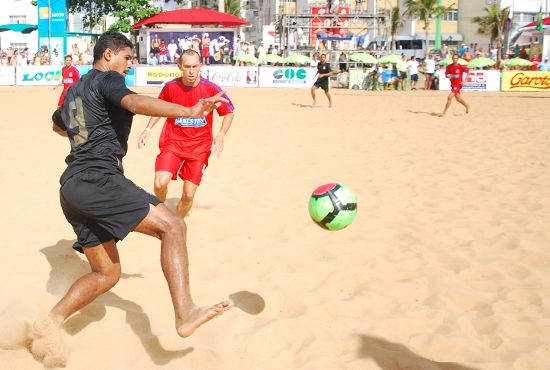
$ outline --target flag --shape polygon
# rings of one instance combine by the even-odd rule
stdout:
[[[544,28],[543,27],[543,23],[542,18],[543,20],[542,11],[542,2],[539,10],[537,22],[536,29],[538,31],[541,33],[543,33]]]
[[[513,19],[514,15],[513,16],[514,6],[514,2],[513,0],[509,11],[508,18],[505,25],[505,29],[508,30],[509,30],[512,24]]]

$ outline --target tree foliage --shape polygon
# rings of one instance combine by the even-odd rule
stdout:
[[[500,9],[498,4],[493,4],[492,6],[483,8],[487,15],[483,16],[477,16],[472,18],[471,23],[479,25],[476,31],[476,34],[489,36],[492,44],[496,40],[499,52],[502,48],[502,43],[503,39],[510,29],[514,29],[512,24],[507,31],[506,24],[509,14],[510,8],[508,7]]]
[[[445,14],[452,10],[454,3],[449,6],[441,6],[437,5],[438,1],[436,0],[406,0],[405,5],[407,9],[405,13],[408,16],[412,18],[419,18],[424,24],[425,34],[426,50],[430,49],[428,48],[429,44],[428,39],[430,23],[435,19],[441,17]]]

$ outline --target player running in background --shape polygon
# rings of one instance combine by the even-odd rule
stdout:
[[[331,96],[329,92],[330,77],[333,73],[330,67],[326,62],[326,55],[321,53],[320,61],[317,65],[317,71],[314,77],[318,76],[317,80],[316,80],[311,89],[311,93],[313,100],[313,104],[310,106],[315,108],[316,104],[315,90],[319,88],[323,89],[329,101],[329,109],[332,105]]]
[[[467,74],[466,79],[467,79],[469,74],[469,70],[466,66],[458,64],[459,55],[454,54],[452,58],[453,63],[447,67],[445,72],[445,76],[450,79],[451,83],[451,92],[448,97],[446,105],[443,112],[438,116],[443,117],[446,113],[451,104],[453,97],[461,104],[466,108],[466,114],[470,113],[469,112],[469,105],[461,98],[460,91],[465,82],[464,78],[464,74]]]
[[[62,85],[64,86],[58,102],[58,108],[63,104],[66,91],[78,80],[80,79],[79,71],[72,65],[72,56],[69,54],[65,56],[65,66],[63,66],[61,70],[62,76],[62,80],[52,89],[54,90],[58,87]]]
[[[165,123],[160,136],[159,146],[161,151],[156,160],[155,169],[154,189],[155,195],[165,203],[168,191],[168,185],[171,180],[177,180],[177,175],[184,180],[182,196],[177,205],[177,214],[183,218],[187,215],[192,205],[196,191],[201,181],[203,173],[207,165],[212,150],[219,159],[224,147],[224,138],[232,123],[234,107],[228,97],[224,95],[228,102],[222,104],[217,108],[217,112],[223,119],[219,133],[213,139],[213,111],[205,117],[197,118],[168,118]],[[180,57],[178,67],[182,72],[182,76],[167,83],[159,95],[159,99],[189,107],[202,100],[218,94],[221,90],[218,86],[200,77],[201,59],[200,55],[194,50],[187,50]],[[151,117],[146,128],[138,139],[138,147],[142,148],[149,140],[151,130],[161,117]]]

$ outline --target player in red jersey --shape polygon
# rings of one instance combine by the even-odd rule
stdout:
[[[176,212],[180,217],[184,218],[191,208],[196,191],[201,181],[203,173],[207,166],[211,151],[219,158],[224,148],[224,138],[232,123],[234,106],[225,94],[224,97],[228,102],[220,105],[216,110],[223,118],[220,130],[214,139],[212,130],[213,120],[213,112],[202,118],[167,118],[162,131],[159,142],[160,153],[156,158],[154,188],[155,195],[165,203],[167,195],[169,181],[177,179],[177,175],[184,180],[182,196],[178,203]],[[182,72],[182,77],[174,79],[166,84],[159,95],[159,99],[188,107],[194,105],[199,101],[215,95],[222,91],[218,86],[207,80],[200,77],[201,59],[200,55],[194,50],[188,50],[183,52],[179,59],[178,67]],[[149,139],[151,130],[161,117],[151,117],[146,128],[138,140],[138,147],[143,148]]]
[[[438,116],[442,117],[444,116],[451,104],[453,97],[461,104],[466,107],[466,114],[470,113],[469,112],[469,105],[461,98],[460,91],[465,82],[464,77],[465,73],[469,75],[469,70],[466,66],[458,64],[459,57],[456,53],[452,58],[453,63],[447,67],[445,72],[445,76],[450,79],[451,83],[451,93],[449,94],[447,102],[444,111]]]
[[[58,102],[58,109],[62,105],[65,97],[65,93],[76,81],[80,79],[79,71],[72,65],[72,56],[69,54],[65,56],[65,66],[61,69],[62,75],[62,79],[59,84],[54,87],[53,90],[62,85],[64,86]]]

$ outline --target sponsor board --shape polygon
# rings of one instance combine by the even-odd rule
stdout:
[[[221,87],[258,87],[258,67],[244,67],[210,66],[202,66],[200,71],[201,77],[212,82]],[[174,65],[169,67],[136,67],[136,86],[163,86],[165,83],[182,76],[181,71]]]
[[[0,85],[3,86],[11,86],[15,85],[15,67],[11,66],[4,66],[0,67]]]
[[[462,91],[500,91],[500,71],[494,71],[490,70],[486,71],[482,70],[470,70],[469,76],[461,90]],[[445,77],[441,77],[439,84],[439,90],[450,91],[451,89],[450,80]]]
[[[504,71],[502,74],[502,91],[550,91],[550,72],[536,71],[521,71]]]
[[[23,86],[55,86],[61,81],[62,77],[61,71],[62,67],[60,66],[18,66],[16,70],[16,84]],[[131,69],[125,79],[127,86],[135,86],[134,77],[134,69]],[[75,66],[79,72],[81,77],[93,68],[89,64],[84,66]]]
[[[261,67],[259,70],[259,87],[302,88],[311,88],[314,82],[314,77],[316,73],[316,69],[311,67]]]

